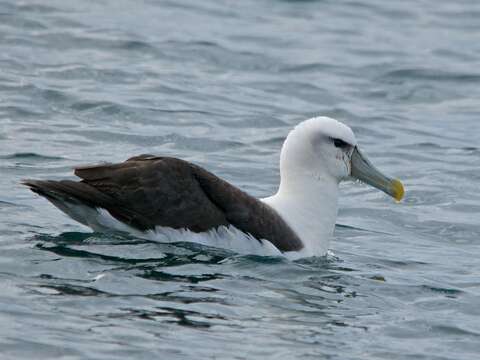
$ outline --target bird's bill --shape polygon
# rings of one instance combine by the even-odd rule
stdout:
[[[397,179],[391,179],[383,174],[373,166],[367,158],[359,151],[358,147],[355,147],[351,157],[351,176],[384,192],[391,196],[399,202],[404,196],[404,188],[402,183]]]

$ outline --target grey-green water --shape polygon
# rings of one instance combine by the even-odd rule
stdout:
[[[0,5],[0,359],[199,359],[478,359],[480,351],[480,118],[480,4],[476,1],[227,1],[2,1]],[[120,161],[141,152],[172,155],[196,162],[258,197],[274,193],[278,179],[278,154],[284,135],[299,121],[321,113],[349,123],[370,159],[381,169],[404,180],[407,190],[406,200],[397,205],[380,192],[360,184],[342,185],[338,223],[330,257],[292,262],[283,259],[242,256],[186,244],[171,245],[93,234],[18,184],[22,178],[70,178],[73,165],[104,161]]]

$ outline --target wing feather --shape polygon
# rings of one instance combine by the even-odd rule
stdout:
[[[267,239],[282,251],[300,250],[303,246],[302,242],[284,220],[271,207],[200,167],[180,159],[147,155],[139,155],[119,164],[105,164],[77,167],[74,174],[83,180],[77,182],[68,180],[56,181],[44,181],[28,180],[24,182],[34,191],[46,197],[62,198],[66,201],[77,201],[88,206],[104,208],[117,219],[141,230],[153,229],[157,226],[171,227],[176,229],[185,228],[195,232],[202,232],[224,225],[230,224],[243,231],[252,235],[257,239]]]

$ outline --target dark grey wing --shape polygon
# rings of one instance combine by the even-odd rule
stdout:
[[[197,232],[202,232],[224,225],[232,224],[240,230],[250,234],[257,239],[267,239],[281,251],[299,250],[303,247],[302,242],[284,220],[272,208],[202,168],[182,160],[168,157],[157,157],[149,155],[142,155],[129,159],[122,163],[80,167],[75,169],[75,174],[83,180],[79,182],[66,180],[60,181],[44,181],[28,180],[24,182],[34,191],[48,198],[77,202],[93,207],[105,208],[112,216],[125,223],[141,230],[152,229],[156,226],[163,226],[177,229],[184,228]]]
[[[281,251],[296,251],[303,248],[303,244],[297,235],[273,208],[246,193],[202,168],[191,164],[195,177],[206,195],[217,207],[221,209],[225,217],[228,222],[244,232],[249,233],[258,239],[267,239]]]
[[[106,208],[115,218],[142,230],[152,229],[156,226],[163,226],[175,228],[187,228],[196,232],[202,232],[228,223],[222,211],[206,196],[192,173],[190,164],[180,159],[143,155],[129,159],[125,163],[93,166],[76,168],[74,173],[82,179],[81,183],[86,184],[113,200],[109,203],[100,201],[95,205]]]

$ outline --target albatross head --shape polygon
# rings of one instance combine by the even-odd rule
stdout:
[[[404,193],[403,186],[399,180],[387,177],[374,167],[359,149],[355,136],[350,127],[334,119],[327,117],[317,117],[305,121],[296,126],[289,134],[282,148],[280,164],[281,179],[287,186],[293,183],[308,183],[315,182],[319,184],[331,182],[338,184],[341,180],[356,179],[375,187],[383,191],[397,200],[401,200]]]
[[[359,149],[354,133],[348,126],[336,120],[326,117],[317,117],[302,122],[290,132],[282,147],[280,159],[280,185],[277,194],[263,200],[277,211],[299,236],[304,244],[304,251],[303,256],[324,255],[328,249],[329,240],[333,234],[337,213],[338,186],[342,180],[357,179],[381,190],[399,201],[403,198],[404,191],[402,183],[383,174],[373,166]]]

